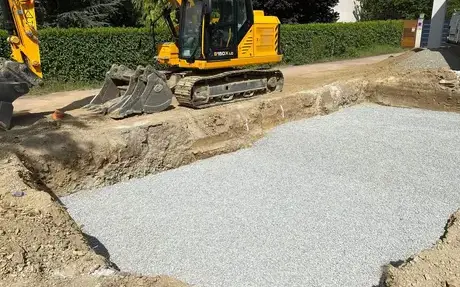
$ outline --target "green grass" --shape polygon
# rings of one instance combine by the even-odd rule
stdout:
[[[347,60],[363,58],[382,55],[388,54],[401,53],[411,49],[407,49],[400,47],[396,47],[389,45],[376,45],[371,47],[361,49],[351,50],[349,54],[343,55],[341,56],[327,57],[309,64],[322,63],[332,62],[334,61]]]
[[[43,95],[58,92],[77,90],[83,90],[101,88],[103,83],[98,81],[90,82],[62,82],[51,80],[45,80],[43,86],[39,87],[34,87],[28,95]],[[351,51],[353,52],[345,56],[325,58],[314,63],[321,63],[341,60],[361,58],[403,52],[409,50],[400,47],[396,47],[388,45],[378,45],[360,50]],[[279,65],[269,65],[270,67],[281,66],[285,66],[283,62]],[[258,66],[250,66],[249,68],[255,68]]]
[[[93,81],[95,82],[67,82],[51,80],[46,80],[45,78],[43,86],[39,86],[33,87],[29,93],[29,95],[44,95],[56,92],[70,91],[79,90],[84,90],[100,88],[102,87],[103,82]]]
[[[410,50],[400,47],[396,47],[388,45],[377,45],[366,49],[358,50],[355,58],[359,58],[375,56],[387,54],[398,53],[404,52],[408,50]]]

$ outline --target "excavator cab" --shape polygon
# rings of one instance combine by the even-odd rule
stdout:
[[[178,45],[176,49],[171,49],[172,43],[160,45],[160,63],[174,65],[185,68],[204,70],[273,63],[279,63],[282,59],[279,38],[279,31],[280,23],[277,17],[264,15],[264,11],[253,11],[252,0],[183,0],[180,7],[181,19]],[[170,50],[178,50],[178,55],[168,54]],[[162,51],[161,47],[167,47],[167,51]]]
[[[192,63],[196,60],[207,60],[211,61],[226,60],[238,57],[238,45],[247,33],[254,22],[254,18],[251,0],[186,0],[182,2],[181,13],[183,15],[179,37],[179,46],[180,58]]]

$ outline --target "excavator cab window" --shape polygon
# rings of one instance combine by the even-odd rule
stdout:
[[[211,5],[212,9],[211,16],[211,20],[209,24],[207,29],[210,36],[210,48],[211,52],[217,52],[227,50],[233,50],[234,45],[235,25],[235,12],[233,0],[212,0]],[[213,54],[209,55],[213,57]]]
[[[186,59],[191,59],[199,58],[202,53],[201,47],[202,47],[201,41],[202,29],[203,1],[197,0],[184,0],[182,7],[182,18],[181,20],[179,42],[180,40],[180,52],[181,58]]]
[[[227,60],[237,57],[238,45],[250,29],[253,23],[252,0],[183,0],[181,10],[181,20],[179,42],[180,40],[180,58],[192,61],[196,59],[203,59],[211,61]]]
[[[250,0],[237,0],[238,6],[237,22],[238,28],[238,34],[237,43],[239,44],[243,39],[246,35],[252,26],[254,22],[254,17],[253,12],[252,1]]]
[[[213,60],[217,61],[230,59],[238,57],[237,53],[239,44],[244,37],[248,32],[253,23],[253,19],[252,0],[211,0],[211,15],[210,20],[206,29],[205,54],[208,60]]]

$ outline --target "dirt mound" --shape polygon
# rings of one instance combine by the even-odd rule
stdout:
[[[373,80],[369,80],[370,84],[367,86],[366,93],[369,97],[369,101],[379,104],[388,106],[418,108],[441,111],[460,112],[460,82],[457,74],[448,69],[436,69],[434,70],[416,70],[407,72],[397,71],[388,76],[378,76]]]
[[[408,259],[405,263],[398,267],[389,266],[385,275],[384,286],[391,287],[419,286],[422,287],[455,287],[460,286],[460,211],[458,211],[450,217],[445,227],[445,232],[440,238],[433,248],[424,251]]]

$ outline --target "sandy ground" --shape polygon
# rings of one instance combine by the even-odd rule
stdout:
[[[65,195],[82,189],[98,187],[175,168],[201,159],[247,147],[273,127],[290,121],[331,113],[345,107],[369,101],[385,105],[411,107],[460,112],[459,84],[456,75],[446,70],[405,72],[392,68],[396,62],[411,56],[412,52],[396,57],[383,56],[342,62],[283,68],[286,79],[285,91],[240,103],[196,111],[179,107],[163,113],[134,117],[120,121],[103,118],[81,109],[97,90],[60,93],[37,97],[23,97],[16,102],[15,126],[12,131],[0,133],[0,170],[0,236],[2,243],[0,250],[0,286],[184,286],[181,282],[165,277],[143,277],[118,273],[104,253],[93,249],[92,239],[84,235],[59,202],[58,196]],[[424,261],[432,263],[418,267],[413,273],[405,265],[387,272],[388,286],[411,286],[417,276],[427,270],[444,285],[413,285],[418,286],[452,286],[460,273],[460,263],[450,263],[449,268],[454,275],[447,280],[438,261],[444,259],[435,251]],[[52,121],[49,116],[57,107],[67,113],[63,121]],[[443,241],[452,254],[458,254],[459,248],[451,242]],[[450,238],[458,236],[455,228]],[[108,277],[100,276],[105,274],[113,274]]]

